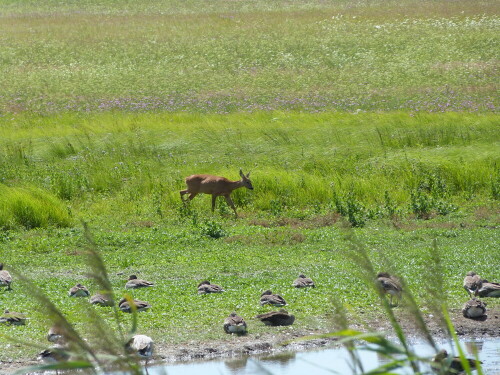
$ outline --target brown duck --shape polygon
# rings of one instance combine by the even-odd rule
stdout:
[[[471,298],[482,286],[482,281],[479,275],[472,271],[468,271],[464,279],[463,286]]]
[[[154,350],[154,343],[151,337],[145,335],[135,334],[125,345],[127,352],[136,354],[140,357],[146,359],[146,366],[149,359],[153,354]]]
[[[298,278],[294,280],[294,281],[292,285],[297,288],[299,288],[310,287],[315,288],[315,284],[311,278],[309,278],[302,274],[300,274]]]
[[[274,326],[287,326],[292,325],[295,319],[295,315],[290,315],[286,310],[282,309],[278,311],[273,311],[266,313],[257,315],[256,318],[263,322],[267,325]]]
[[[151,306],[148,302],[147,302],[134,299],[133,304],[135,305],[136,309],[137,312],[144,311],[152,307]],[[121,299],[119,303],[119,307],[123,312],[132,313],[132,308],[127,299],[123,298],[124,299]]]
[[[67,332],[65,328],[58,324],[54,324],[49,330],[47,336],[47,340],[54,343],[63,344],[66,340]]]
[[[224,320],[224,324],[223,326],[224,330],[226,333],[230,333],[243,334],[247,332],[247,325],[243,318],[239,316],[234,312],[233,312]]]
[[[267,304],[279,307],[287,305],[285,299],[281,296],[277,294],[273,294],[271,290],[267,290],[261,294],[260,303],[261,305],[265,305]]]
[[[486,303],[483,302],[475,298],[472,298],[464,304],[462,311],[464,317],[474,319],[482,318],[486,313]]]
[[[90,304],[106,307],[114,306],[114,301],[112,297],[109,293],[97,293],[90,297]]]
[[[86,287],[79,283],[77,284],[69,290],[68,295],[71,297],[86,297],[90,296],[90,293]]]
[[[25,325],[26,323],[27,318],[24,314],[16,312],[11,312],[7,309],[5,309],[3,314],[0,318],[0,323],[7,323],[13,325]]]
[[[154,286],[154,283],[145,280],[139,279],[138,279],[136,275],[130,275],[128,280],[126,284],[125,283],[125,288],[130,289],[134,289]]]
[[[4,266],[3,263],[0,263],[0,287],[7,287],[7,290],[11,290],[12,278],[9,272],[3,269]]]
[[[486,280],[482,280],[482,284],[480,288],[475,292],[475,295],[481,297],[496,297],[496,298],[500,297],[500,283],[490,282]]]
[[[214,284],[211,284],[207,279],[199,284],[198,285],[198,294],[220,293],[224,291],[222,287],[218,285]]]
[[[455,357],[449,358],[448,354],[446,350],[442,349],[435,356],[432,360],[431,364],[432,368],[438,371],[447,375],[455,374],[459,374],[464,372],[464,368],[462,363],[459,357]],[[471,370],[473,370],[476,368],[478,363],[482,363],[481,361],[477,361],[473,359],[467,359]]]
[[[381,272],[377,274],[377,279],[376,279],[378,286],[382,289],[384,293],[389,294],[390,300],[390,306],[397,306],[401,298],[402,292],[402,286],[400,281],[397,277],[393,276],[386,272]],[[395,296],[398,302],[397,304],[393,304],[393,297]]]

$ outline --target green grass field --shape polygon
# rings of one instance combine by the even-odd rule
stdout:
[[[82,222],[87,222],[107,265],[116,294],[123,295],[126,276],[135,273],[157,285],[131,294],[152,304],[154,308],[139,315],[139,331],[151,335],[160,346],[197,341],[230,340],[222,329],[222,321],[232,310],[247,318],[268,310],[258,305],[260,293],[269,288],[285,297],[297,323],[281,332],[325,332],[333,329],[332,300],[343,302],[354,322],[383,314],[376,295],[357,275],[358,267],[348,256],[353,234],[369,254],[377,268],[395,270],[404,277],[425,312],[429,307],[427,269],[433,254],[432,240],[436,239],[442,263],[444,296],[450,308],[460,308],[467,298],[461,285],[465,273],[473,268],[484,278],[499,281],[500,124],[498,113],[498,5],[494,2],[372,1],[212,1],[201,7],[199,1],[34,2],[0,0],[0,261],[33,279],[83,333],[89,321],[80,302],[66,296],[69,288],[80,281],[95,292],[85,261]],[[0,308],[23,312],[32,319],[23,327],[0,326],[0,361],[33,358],[37,349],[7,344],[6,335],[43,346],[49,323],[27,289],[15,282],[12,291],[0,291]],[[212,215],[209,196],[199,196],[186,208],[178,196],[187,175],[206,172],[237,180],[239,168],[251,173],[254,191],[239,189],[232,194],[240,216],[237,220],[223,201]],[[206,278],[227,290],[221,295],[197,296],[196,285]],[[301,271],[318,283],[316,290],[295,290],[290,284]],[[270,331],[260,323],[250,320],[250,334],[265,338]],[[100,309],[105,321],[112,321],[111,311]],[[488,307],[499,307],[499,301],[490,301]]]
[[[405,110],[422,111],[491,111],[498,107],[498,4],[494,1],[356,1],[226,1],[94,1],[42,2],[1,0],[0,5],[1,60],[2,65],[0,109],[10,112],[33,111],[45,114],[67,110],[94,111],[104,110],[218,112],[295,109],[308,111]]]

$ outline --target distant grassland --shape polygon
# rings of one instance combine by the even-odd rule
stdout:
[[[221,115],[165,114],[130,114],[113,112],[100,114],[71,114],[48,116],[17,115],[0,120],[0,183],[13,187],[37,187],[50,192],[68,205],[76,217],[98,212],[105,216],[136,216],[144,219],[178,215],[183,210],[178,191],[184,188],[184,177],[194,173],[210,173],[238,180],[238,168],[251,173],[255,188],[252,192],[242,189],[234,191],[234,199],[243,215],[254,217],[261,215],[279,216],[283,214],[302,217],[328,212],[338,212],[358,227],[372,219],[414,216],[425,218],[457,212],[471,213],[474,207],[497,205],[500,196],[499,155],[500,134],[497,114],[458,114],[454,113],[410,115],[406,113],[314,114],[279,112]],[[195,198],[191,207],[200,212],[209,212],[208,197]],[[20,220],[4,218],[2,225],[11,227]]]
[[[495,111],[498,106],[499,28],[498,4],[494,1],[309,1],[94,1],[42,2],[1,0],[0,5],[0,88],[0,110],[4,112],[34,111],[48,113],[71,110],[84,111],[100,111],[107,110],[216,112],[299,109],[310,112],[338,110]]]

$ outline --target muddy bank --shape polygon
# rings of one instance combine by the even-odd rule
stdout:
[[[295,338],[327,332],[311,332],[290,329],[287,333],[274,334],[270,333],[257,339],[250,335],[239,337],[231,337],[229,341],[204,343],[189,343],[175,347],[161,347],[157,349],[156,356],[157,361],[174,362],[207,359],[236,357],[237,356],[267,353],[278,353],[284,351],[299,351],[334,345],[336,340],[332,338],[318,339],[294,342],[284,345],[283,344]],[[477,339],[495,337],[500,337],[500,308],[488,309],[488,317],[484,320],[477,320],[467,319],[462,316],[461,310],[451,310],[450,315],[457,334],[460,338],[472,338]],[[396,315],[406,334],[411,340],[419,340],[418,331],[405,311],[398,311]],[[377,331],[387,331],[391,336],[392,327],[387,319],[374,319],[366,324],[360,325],[352,325],[351,328],[366,332],[366,325]],[[446,339],[447,332],[432,315],[425,316],[426,323],[432,335],[437,339]]]
[[[313,332],[297,329],[292,326],[286,330],[278,333],[269,326],[269,333],[256,338],[251,333],[245,336],[228,336],[228,340],[205,342],[191,342],[173,346],[161,345],[156,345],[154,360],[150,361],[151,365],[157,365],[163,363],[170,363],[223,358],[233,358],[246,355],[269,354],[275,354],[287,351],[301,351],[335,345],[336,338],[327,338],[293,342],[283,345],[291,340],[304,336],[321,334],[326,332]],[[461,338],[471,338],[475,339],[500,337],[500,307],[489,309],[487,319],[481,320],[465,319],[459,309],[454,309],[449,312],[457,334]],[[420,336],[411,318],[405,310],[398,310],[396,315],[408,338],[412,340],[418,340]],[[392,329],[387,319],[382,318],[378,319],[367,319],[367,323],[350,326],[354,329],[365,331],[367,326],[376,331],[386,331],[392,336]],[[0,362],[0,375],[10,374],[21,368],[39,363],[33,359],[12,362]],[[446,331],[433,315],[429,314],[424,318],[431,333],[435,339],[446,339]]]

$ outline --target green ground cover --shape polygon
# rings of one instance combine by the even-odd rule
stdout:
[[[2,201],[4,208],[0,246],[3,262],[30,276],[83,331],[87,322],[80,303],[66,296],[68,288],[80,281],[95,289],[88,277],[83,254],[86,247],[80,221],[88,222],[108,267],[116,293],[123,294],[126,275],[136,273],[157,283],[155,288],[134,292],[132,296],[153,303],[153,310],[140,314],[140,331],[153,335],[159,344],[226,339],[221,327],[222,318],[234,309],[247,318],[268,310],[258,305],[259,294],[268,287],[284,296],[297,317],[296,330],[322,332],[332,329],[332,298],[344,302],[354,321],[381,313],[376,294],[356,274],[357,266],[345,255],[352,243],[346,239],[346,228],[355,225],[354,231],[379,268],[397,269],[406,279],[424,310],[428,303],[426,270],[432,251],[432,240],[436,238],[443,261],[444,287],[451,308],[460,308],[466,297],[461,285],[464,274],[473,267],[488,279],[498,278],[498,187],[498,132],[493,114],[423,114],[412,116],[406,113],[372,114],[313,114],[276,112],[268,113],[202,116],[185,114],[69,114],[44,117],[21,115],[2,120]],[[236,179],[238,166],[251,171],[255,191],[237,190],[234,195],[241,218],[236,220],[223,202],[212,216],[209,196],[199,196],[187,208],[181,203],[178,191],[184,188],[183,177],[196,172],[216,173]],[[1,306],[28,313],[32,319],[26,327],[1,327],[3,334],[19,334],[25,340],[43,344],[48,323],[27,290],[15,285],[13,292],[0,292]],[[224,286],[226,293],[215,296],[197,296],[196,285],[205,278]],[[290,284],[301,271],[315,279],[319,286],[313,290],[295,290]],[[32,356],[29,348],[10,346],[1,359]],[[265,326],[252,321],[251,332],[258,337],[267,333]],[[47,212],[55,212],[53,221],[37,220]],[[39,188],[48,198],[38,202]],[[99,309],[111,321],[111,312]]]

